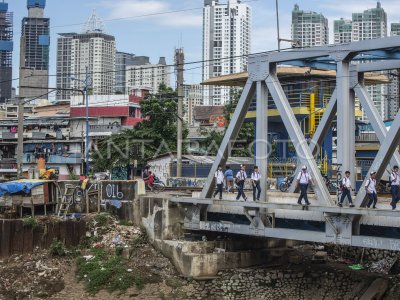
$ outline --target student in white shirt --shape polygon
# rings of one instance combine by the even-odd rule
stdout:
[[[347,197],[348,197],[349,203],[349,207],[354,207],[352,200],[351,193],[352,186],[351,185],[350,175],[350,171],[346,171],[345,173],[345,177],[342,179],[341,188],[342,193],[341,196],[340,201],[338,205],[341,207],[342,207],[344,199]]]
[[[391,188],[392,200],[391,205],[393,210],[397,209],[396,208],[396,206],[400,198],[400,177],[398,171],[399,171],[399,167],[398,166],[394,166],[390,177]]]
[[[258,201],[260,200],[261,190],[260,181],[261,177],[258,168],[258,166],[254,166],[253,171],[251,175],[251,179],[253,190],[253,201]],[[256,198],[256,191],[258,191],[257,196]]]
[[[217,170],[215,173],[216,186],[217,188],[215,192],[213,197],[215,198],[218,193],[220,194],[219,197],[220,200],[222,200],[223,187],[224,179],[224,173],[221,165],[219,165]]]
[[[370,177],[367,181],[365,185],[365,187],[369,201],[367,205],[367,208],[370,208],[372,204],[374,209],[376,208],[377,201],[376,182],[376,172],[372,172],[370,173]]]
[[[244,185],[246,178],[247,180],[247,175],[245,171],[245,166],[243,165],[240,166],[240,172],[239,170],[236,176],[236,183],[238,187],[238,193],[236,199],[237,200],[239,200],[241,196],[243,197],[244,201],[247,201],[247,198],[245,194],[244,193]]]
[[[308,200],[307,192],[309,183],[312,183],[312,179],[310,175],[307,171],[307,167],[304,165],[302,168],[301,172],[298,174],[297,179],[297,184],[301,186],[300,187],[301,192],[297,203],[301,205],[302,203],[302,199],[304,198],[306,205],[310,205],[310,203]]]

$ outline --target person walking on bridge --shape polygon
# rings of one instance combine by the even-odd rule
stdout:
[[[301,172],[298,174],[297,179],[297,183],[300,187],[300,190],[301,192],[297,203],[301,205],[302,205],[302,200],[304,197],[305,203],[306,205],[310,205],[310,202],[309,202],[307,193],[308,187],[311,182],[312,185],[312,178],[310,174],[309,174],[307,170],[307,166],[304,165],[302,168]]]
[[[350,171],[346,171],[345,173],[345,177],[342,179],[341,186],[341,192],[342,192],[340,200],[338,205],[341,207],[343,206],[343,202],[346,197],[348,197],[349,203],[349,207],[354,207],[352,200],[351,191],[352,189],[350,177]]]
[[[261,191],[260,180],[261,178],[260,174],[258,170],[258,166],[254,166],[253,171],[251,175],[251,179],[253,190],[253,201],[259,201],[260,199]],[[258,191],[257,196],[256,198],[256,191]]]
[[[225,169],[225,173],[224,173],[226,180],[226,190],[228,193],[231,192],[233,193],[233,185],[234,179],[233,170],[228,166],[226,166]]]
[[[239,200],[241,196],[243,197],[244,201],[247,201],[247,198],[244,192],[244,188],[245,180],[247,179],[247,175],[245,171],[245,166],[243,165],[241,165],[239,170],[236,176],[236,183],[238,187],[238,193],[236,199],[237,200]]]
[[[400,198],[400,177],[398,171],[399,171],[399,167],[396,165],[395,167],[394,165],[390,178],[391,188],[392,202],[390,203],[394,211],[396,208],[396,206]]]
[[[224,173],[221,165],[219,165],[217,170],[215,173],[216,186],[217,188],[215,192],[213,198],[214,196],[214,199],[219,192],[219,199],[222,200],[223,187],[225,176],[224,178]]]
[[[369,200],[368,205],[367,203],[367,208],[370,208],[372,204],[373,205],[372,208],[375,209],[376,209],[377,200],[376,183],[376,171],[375,173],[374,171],[370,173],[370,177],[367,181],[365,185],[366,192],[368,196]]]

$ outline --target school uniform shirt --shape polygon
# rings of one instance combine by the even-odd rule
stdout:
[[[237,172],[236,178],[240,179],[238,180],[243,180],[243,182],[246,178],[247,180],[247,175],[245,171],[238,171],[238,174]]]
[[[311,181],[311,177],[309,173],[308,172],[304,172],[302,171],[298,174],[297,179],[298,180],[300,184],[307,184]]]
[[[375,179],[369,178],[371,179],[368,179],[365,185],[366,189],[367,187],[367,192],[370,193],[376,193],[376,179]]]
[[[229,169],[225,171],[225,176],[227,179],[228,180],[233,180],[233,171],[230,169]]]
[[[217,184],[223,184],[224,180],[224,175],[223,171],[219,170],[218,169],[215,173],[215,176]]]
[[[351,182],[350,178],[344,177],[342,180],[342,186],[349,190],[351,190]]]
[[[390,177],[391,185],[394,185],[399,186],[400,184],[400,178],[399,174],[393,171],[392,172]]]
[[[253,172],[251,175],[251,179],[254,181],[259,181],[261,178],[261,176],[259,172]]]

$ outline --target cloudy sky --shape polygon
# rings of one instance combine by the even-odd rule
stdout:
[[[116,36],[117,50],[142,55],[150,56],[153,62],[157,62],[159,56],[166,56],[169,64],[173,63],[173,52],[176,47],[184,47],[186,62],[202,60],[202,12],[203,0],[69,0],[65,1],[57,0],[47,0],[45,15],[51,18],[50,74],[55,74],[56,60],[56,45],[57,33],[82,31],[83,24],[95,9],[97,14],[105,21],[105,32]],[[281,38],[290,38],[291,11],[295,3],[299,3],[300,9],[321,12],[329,19],[330,39],[332,40],[333,20],[343,17],[351,18],[351,12],[361,12],[366,9],[376,7],[376,1],[368,0],[297,0],[279,0]],[[248,4],[253,8],[252,52],[277,49],[276,34],[275,0],[248,0]],[[26,0],[9,0],[9,9],[14,12],[14,34],[15,38],[14,51],[14,78],[18,78],[19,58],[19,43],[21,19],[27,15]],[[400,22],[400,0],[384,0],[380,2],[388,15],[388,23],[395,22]],[[185,83],[198,83],[201,78],[201,70],[200,65],[192,65],[185,75]],[[53,77],[50,81],[51,86],[56,85]],[[18,81],[14,81],[14,86],[18,86]],[[290,46],[282,44],[282,48]],[[219,0],[223,3],[228,0]]]

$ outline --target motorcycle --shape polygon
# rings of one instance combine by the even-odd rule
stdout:
[[[281,192],[286,192],[292,183],[294,179],[294,175],[289,175],[291,176],[286,176],[281,183],[280,182],[279,188]]]

